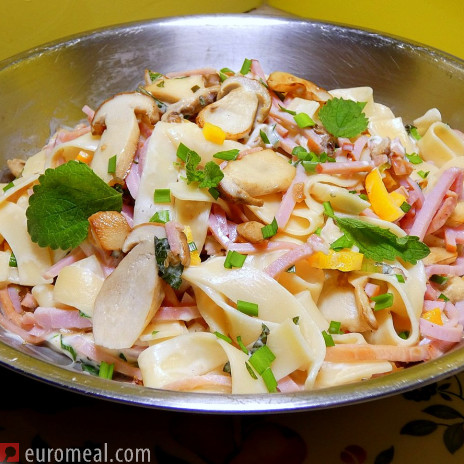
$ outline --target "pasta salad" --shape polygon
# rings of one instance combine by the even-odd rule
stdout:
[[[95,110],[85,105],[86,121],[73,128],[60,128],[41,151],[26,160],[9,159],[12,182],[3,184],[0,199],[0,326],[13,336],[33,344],[46,344],[65,354],[88,375],[128,381],[158,389],[241,394],[311,390],[370,379],[443,355],[462,340],[464,317],[464,202],[463,198],[464,134],[443,122],[439,111],[434,107],[408,125],[388,107],[375,101],[371,87],[326,90],[307,80],[285,72],[265,74],[258,60],[245,59],[240,71],[206,68],[164,74],[147,69],[138,90],[112,95]]]

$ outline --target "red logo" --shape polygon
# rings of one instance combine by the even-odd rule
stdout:
[[[0,443],[0,464],[12,462],[19,462],[19,443]]]

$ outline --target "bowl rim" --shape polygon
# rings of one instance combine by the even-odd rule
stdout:
[[[400,394],[413,389],[427,385],[458,373],[464,369],[464,347],[458,347],[439,358],[365,382],[360,382],[317,390],[292,393],[241,395],[179,392],[149,388],[128,383],[110,381],[89,375],[70,368],[56,365],[20,351],[0,340],[0,366],[39,381],[77,393],[120,403],[143,407],[176,411],[202,413],[252,414],[297,412],[352,405]],[[325,21],[316,21],[303,18],[254,13],[250,14],[214,14],[181,16],[134,21],[86,31],[43,44],[0,61],[0,72],[9,67],[63,47],[70,47],[87,39],[109,35],[139,28],[155,27],[163,24],[172,25],[176,23],[217,26],[219,19],[228,22],[256,24],[289,23],[324,28],[337,29],[380,38],[402,48],[408,47],[429,57],[442,59],[464,69],[464,60],[435,48],[400,37],[363,28]]]

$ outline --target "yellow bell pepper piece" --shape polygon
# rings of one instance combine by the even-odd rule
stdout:
[[[206,122],[202,130],[205,139],[211,142],[218,144],[223,144],[224,140],[225,140],[226,134],[221,128],[208,122]]]
[[[378,168],[374,168],[366,177],[365,182],[365,186],[370,203],[373,210],[380,218],[387,221],[394,222],[405,214],[401,209],[400,206],[405,200],[404,196],[396,192],[388,193],[388,192],[382,180],[382,178]]]
[[[440,308],[435,308],[433,309],[425,312],[421,317],[426,320],[434,324],[441,325],[443,325],[443,322]]]
[[[93,156],[90,154],[86,152],[81,150],[77,156],[76,155],[76,160],[86,164],[88,165],[91,163]]]
[[[308,259],[309,264],[314,267],[320,269],[336,269],[345,272],[357,270],[361,270],[363,259],[363,254],[361,253],[350,251],[342,251],[336,252],[331,249],[327,255],[321,252],[317,252],[310,256]]]
[[[201,260],[199,251],[196,249],[190,251],[190,265],[197,265],[201,264]],[[193,239],[193,235],[190,226],[185,226],[183,231],[186,236],[189,246],[189,248],[191,243],[195,243]]]

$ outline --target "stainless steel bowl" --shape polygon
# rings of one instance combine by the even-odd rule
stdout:
[[[74,37],[66,41],[53,43],[12,58],[0,64],[0,152],[3,162],[9,158],[29,155],[38,151],[58,124],[73,125],[82,118],[81,108],[85,104],[95,107],[104,99],[117,92],[135,88],[141,79],[145,67],[165,72],[205,66],[239,68],[244,58],[259,58],[265,71],[283,70],[307,78],[326,88],[358,86],[372,86],[376,100],[389,106],[408,123],[431,107],[439,107],[445,121],[457,128],[464,128],[464,62],[442,52],[371,32],[331,24],[265,16],[237,15],[214,15],[186,17],[146,22],[111,28]],[[457,373],[464,366],[464,348],[459,348],[441,358],[380,378],[361,383],[295,394],[253,395],[225,395],[182,393],[156,390],[92,377],[75,370],[68,359],[45,347],[36,347],[23,344],[0,329],[0,364],[36,379],[83,394],[142,406],[175,410],[236,413],[283,412],[326,408],[371,400],[403,392]]]

